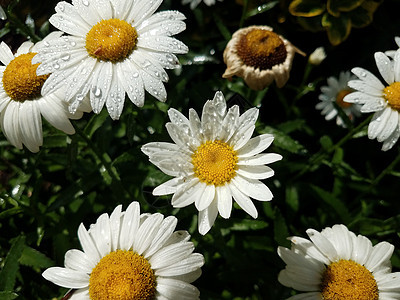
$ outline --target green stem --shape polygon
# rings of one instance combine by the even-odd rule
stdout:
[[[399,153],[395,159],[377,176],[373,181],[371,185],[371,186],[375,186],[382,180],[384,176],[391,172],[396,165],[400,162],[400,151]]]
[[[243,9],[241,19],[240,18],[239,28],[242,28],[245,20],[246,18],[248,7],[248,0],[244,0],[243,3]]]

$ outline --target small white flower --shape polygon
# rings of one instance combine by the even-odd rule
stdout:
[[[320,65],[322,61],[326,58],[326,54],[324,48],[322,47],[318,47],[310,54],[309,59],[309,63],[313,64],[314,65]]]
[[[382,52],[376,52],[375,55],[376,64],[380,73],[387,85],[382,84],[381,81],[370,72],[362,68],[353,68],[352,71],[360,80],[353,80],[349,81],[348,86],[358,91],[348,94],[344,99],[345,102],[363,104],[360,112],[365,113],[375,112],[368,128],[368,136],[371,140],[376,138],[379,142],[383,142],[382,150],[386,151],[392,148],[397,141],[400,135],[399,115],[400,107],[400,50],[397,50],[395,55],[393,61]]]
[[[187,53],[188,49],[183,43],[171,36],[179,33],[185,29],[184,15],[177,11],[165,11],[154,13],[164,0],[78,0],[73,0],[72,5],[64,1],[59,2],[56,7],[56,13],[49,19],[52,25],[70,35],[61,37],[56,40],[43,44],[33,61],[42,63],[36,72],[40,75],[52,73],[41,90],[45,95],[64,84],[67,88],[65,98],[70,104],[69,111],[74,111],[81,103],[83,96],[89,94],[92,108],[95,113],[99,113],[105,104],[112,119],[119,119],[123,109],[126,94],[135,105],[143,107],[145,90],[160,101],[166,101],[167,95],[163,82],[168,82],[168,76],[164,68],[175,68],[180,64],[174,53]]]
[[[335,225],[331,228],[327,227],[321,232],[309,228],[306,232],[311,240],[295,236],[288,239],[293,243],[291,249],[279,247],[278,254],[286,264],[286,268],[279,273],[278,280],[283,285],[305,293],[301,293],[287,299],[294,300],[302,299],[313,300],[345,300],[354,299],[383,300],[400,299],[400,273],[391,273],[391,267],[390,258],[394,250],[394,246],[386,242],[381,242],[374,246],[369,239],[361,235],[357,236],[343,225]]]
[[[274,138],[271,134],[265,134],[251,138],[258,115],[258,109],[253,107],[240,116],[238,106],[234,105],[227,112],[227,106],[222,92],[217,92],[213,100],[207,101],[203,108],[201,120],[193,108],[189,110],[189,119],[173,108],[168,111],[171,122],[165,125],[174,143],[156,142],[146,144],[142,147],[142,151],[149,156],[149,160],[168,175],[175,177],[155,188],[152,194],[157,195],[174,194],[172,198],[172,206],[180,208],[194,203],[199,212],[198,229],[201,234],[206,234],[211,228],[214,223],[218,213],[224,218],[229,218],[232,210],[232,196],[239,206],[254,218],[258,215],[256,208],[249,197],[262,201],[269,201],[274,197],[269,189],[260,179],[265,179],[274,175],[274,171],[269,167],[264,165],[280,160],[283,156],[273,153],[260,153],[270,146]]]
[[[132,202],[124,213],[121,205],[117,206],[110,216],[105,213],[98,218],[96,223],[91,225],[88,231],[82,223],[78,230],[78,235],[83,251],[73,249],[66,252],[65,257],[65,268],[57,267],[51,267],[43,272],[43,277],[56,284],[67,288],[76,289],[69,300],[75,300],[136,299],[150,300],[155,299],[199,299],[199,290],[190,283],[201,275],[201,266],[205,263],[202,254],[193,253],[194,247],[193,243],[188,241],[191,236],[185,231],[174,231],[178,221],[174,216],[165,217],[161,214],[140,214],[140,207],[138,202]]]
[[[385,54],[393,59],[397,50],[397,49],[395,50],[391,50],[385,51]],[[398,36],[396,36],[395,39],[395,41],[398,47],[400,47],[400,37]]]
[[[62,34],[59,32],[53,32],[42,41],[35,44],[28,41],[22,44],[14,55],[9,47],[3,41],[0,45],[0,62],[5,65],[0,67],[0,122],[2,130],[4,134],[10,143],[21,150],[23,144],[32,152],[39,152],[39,147],[43,144],[42,121],[42,116],[54,127],[68,134],[73,134],[75,131],[69,119],[79,119],[82,115],[82,111],[77,111],[74,115],[68,112],[67,105],[63,100],[63,91],[59,90],[44,96],[41,95],[41,87],[48,79],[47,75],[36,76],[36,70],[39,64],[33,64],[32,60],[41,44],[46,43],[57,38]],[[89,109],[87,104],[82,106],[81,110],[88,111]]]
[[[234,34],[224,50],[223,57],[227,68],[222,76],[224,78],[230,79],[234,76],[241,77],[252,90],[261,90],[267,87],[275,80],[277,87],[281,88],[285,85],[289,78],[293,60],[296,52],[303,55],[306,55],[294,46],[287,40],[281,36],[273,32],[272,28],[268,26],[251,26],[237,30]]]
[[[328,121],[336,117],[336,121],[337,125],[341,126],[346,127],[345,122],[339,114],[335,103],[342,109],[349,118],[349,119],[353,121],[355,116],[356,117],[360,115],[360,105],[348,103],[343,101],[344,97],[354,91],[348,87],[348,82],[352,79],[357,79],[348,71],[344,72],[341,72],[338,78],[332,76],[327,79],[328,86],[321,86],[321,93],[319,97],[320,102],[316,105],[316,109],[321,110],[321,114],[325,115],[325,119]]]
[[[202,1],[208,6],[210,6],[215,5],[216,1],[216,0],[182,0],[182,4],[184,5],[190,3],[190,7],[192,10],[196,8]],[[222,1],[224,0],[217,0],[223,2]]]

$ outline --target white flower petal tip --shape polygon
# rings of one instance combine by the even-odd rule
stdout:
[[[67,252],[65,258],[65,267],[53,267],[46,270],[42,274],[44,278],[60,286],[75,289],[74,294],[80,299],[94,299],[98,293],[107,294],[110,299],[127,298],[125,291],[130,290],[153,295],[152,299],[179,299],[184,295],[185,299],[199,299],[200,294],[197,288],[191,284],[200,276],[204,260],[203,254],[193,253],[195,248],[192,242],[189,242],[190,236],[187,231],[174,231],[178,220],[173,216],[165,217],[160,214],[140,214],[140,206],[138,202],[131,202],[126,211],[122,211],[122,205],[117,206],[111,214],[102,214],[87,231],[82,223],[78,231],[78,235],[83,251],[73,249]],[[113,280],[106,281],[115,283],[118,287],[113,289],[104,286],[104,276],[111,276]],[[128,299],[134,299],[135,295],[131,294]],[[142,282],[138,285],[138,278],[142,278]],[[124,280],[118,283],[119,276]]]
[[[326,58],[326,53],[324,47],[318,47],[311,53],[308,60],[310,64],[315,65],[320,65],[325,58]]]
[[[274,137],[270,134],[265,134],[251,138],[254,131],[258,115],[258,108],[252,108],[240,115],[238,105],[228,108],[223,93],[217,90],[212,100],[207,100],[204,106],[201,117],[191,108],[188,118],[178,111],[172,108],[167,111],[171,122],[166,124],[167,130],[174,143],[160,142],[154,142],[143,145],[141,151],[148,156],[150,161],[166,174],[173,178],[157,187],[153,191],[153,195],[162,195],[173,194],[171,202],[173,207],[180,208],[193,204],[199,212],[198,225],[199,232],[204,235],[210,230],[219,214],[226,219],[230,217],[232,206],[232,200],[236,200],[240,207],[254,218],[258,216],[257,210],[251,199],[268,202],[273,198],[273,194],[267,186],[259,180],[274,176],[274,171],[267,164],[281,160],[282,156],[275,153],[261,153],[272,144]]]
[[[0,61],[6,65],[2,68],[0,76],[2,79],[0,86],[0,122],[1,128],[5,136],[12,145],[21,150],[23,145],[30,151],[34,153],[38,152],[43,143],[42,122],[42,117],[57,129],[62,131],[67,134],[74,134],[75,131],[69,119],[78,119],[82,117],[84,111],[78,110],[73,116],[68,112],[66,103],[63,100],[63,88],[56,89],[51,93],[41,94],[41,90],[47,84],[50,79],[45,76],[40,76],[36,74],[38,66],[31,61],[36,57],[37,49],[41,44],[52,41],[60,36],[60,32],[54,32],[45,37],[42,41],[35,44],[28,42],[23,43],[17,50],[14,56],[8,46],[3,42],[0,45]],[[29,79],[26,76],[26,72],[30,72]]]
[[[188,53],[188,47],[183,43],[172,36],[185,30],[184,15],[176,11],[164,11],[156,12],[163,1],[152,1],[140,0],[136,1],[126,0],[119,1],[105,0],[95,4],[89,1],[74,1],[70,4],[63,1],[57,4],[55,14],[49,19],[50,23],[67,35],[58,37],[53,40],[46,41],[38,45],[38,54],[34,59],[36,63],[41,63],[37,71],[41,75],[51,73],[48,83],[43,86],[42,93],[46,94],[62,86],[66,87],[64,98],[70,105],[69,109],[72,114],[82,105],[82,99],[86,96],[90,98],[90,104],[94,113],[98,114],[105,106],[112,120],[118,120],[122,114],[126,95],[137,107],[143,107],[146,92],[164,103],[167,99],[167,93],[164,84],[169,79],[165,69],[171,69],[179,66],[179,62],[175,55]],[[104,43],[99,41],[105,41],[97,35],[107,32],[108,28],[119,28],[114,32],[120,32]]]
[[[399,273],[390,273],[391,268],[390,259],[394,249],[393,245],[386,242],[381,242],[374,246],[369,239],[361,235],[356,236],[353,232],[349,231],[345,225],[339,224],[328,227],[319,232],[311,228],[306,231],[311,240],[295,236],[288,239],[293,243],[291,249],[278,247],[277,252],[286,265],[285,269],[279,273],[278,280],[281,284],[304,293],[299,293],[295,299],[321,299],[329,295],[336,295],[340,294],[343,299],[360,299],[364,298],[373,299],[385,299],[386,294],[391,293],[390,299],[400,298],[399,282],[400,278]],[[352,276],[352,282],[349,286],[347,279]]]
[[[400,78],[400,52],[398,49],[391,59],[385,54],[377,51],[374,55],[380,74],[386,83],[382,83],[377,77],[365,69],[359,68],[353,68],[352,71],[360,80],[351,80],[348,85],[356,91],[351,95],[347,96],[345,100],[352,103],[358,103],[362,104],[361,113],[367,113],[374,112],[373,117],[368,127],[368,137],[383,143],[382,147],[382,151],[388,151],[395,145],[399,138],[400,134],[399,116],[400,108],[399,94]]]
[[[358,98],[353,97],[354,91],[349,86],[349,82],[357,77],[351,75],[350,71],[346,71],[340,73],[338,78],[332,76],[327,79],[327,85],[321,87],[321,93],[318,98],[321,102],[316,105],[316,109],[321,110],[321,115],[323,115],[327,121],[335,119],[337,126],[346,127],[349,122],[353,122],[356,117],[360,116],[360,112],[361,106],[358,104],[359,102]],[[341,109],[347,117],[347,120],[343,119],[338,109]],[[357,71],[352,73],[357,75]]]
[[[284,87],[289,78],[295,52],[305,56],[305,54],[294,46],[287,40],[283,37],[274,33],[272,28],[267,26],[249,26],[251,27],[242,28],[235,32],[225,48],[223,55],[224,61],[227,67],[222,77],[229,79],[235,76],[241,77],[252,90],[262,90],[268,86],[274,81],[279,88]],[[274,40],[274,49],[268,49],[264,42],[261,46],[261,40],[265,40],[266,36],[270,41]],[[260,45],[257,51],[257,58],[253,52],[254,46],[260,40]],[[265,57],[259,60],[259,54],[265,51]],[[247,47],[248,43],[251,43],[252,47]],[[271,60],[271,56],[277,57]],[[275,44],[279,44],[278,48]]]

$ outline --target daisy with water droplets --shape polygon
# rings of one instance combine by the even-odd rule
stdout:
[[[68,112],[67,105],[63,100],[63,93],[62,89],[48,94],[44,96],[41,95],[41,89],[43,85],[48,79],[49,75],[37,75],[36,71],[39,65],[32,62],[32,59],[36,54],[40,45],[57,38],[61,35],[61,32],[53,32],[42,41],[35,44],[29,41],[23,43],[17,50],[15,56],[9,47],[3,41],[0,45],[0,62],[5,66],[0,66],[0,122],[2,131],[5,136],[12,145],[21,150],[24,144],[31,152],[38,152],[40,147],[43,143],[42,120],[42,116],[54,127],[68,134],[72,134],[76,132],[68,119],[79,119],[82,115],[82,111],[76,111],[75,115]],[[81,110],[89,111],[87,104],[82,106]]]
[[[400,273],[391,273],[391,267],[390,258],[394,250],[394,246],[386,242],[381,242],[373,246],[369,239],[361,235],[357,236],[343,225],[335,225],[331,228],[327,227],[321,232],[311,229],[306,230],[310,240],[296,236],[288,238],[292,243],[291,249],[279,247],[278,254],[286,264],[286,268],[279,273],[278,279],[281,284],[299,291],[304,292],[289,298],[291,300],[303,299],[312,300],[358,300],[362,299],[375,300],[383,300],[400,299]]]
[[[385,51],[385,54],[393,59],[397,50],[387,50],[389,51]],[[395,42],[400,49],[400,37],[398,36],[395,37]]]
[[[242,28],[235,32],[225,48],[223,55],[224,61],[228,68],[221,77],[229,79],[235,76],[242,77],[248,86],[254,90],[261,90],[267,87],[274,81],[279,88],[283,87],[289,79],[290,72],[294,56],[296,52],[302,55],[306,55],[295,47],[283,37],[273,32],[273,28],[266,26],[249,26],[251,27]]]
[[[194,203],[199,212],[198,225],[199,232],[204,235],[209,231],[214,223],[218,213],[224,218],[229,218],[232,210],[232,196],[239,206],[254,218],[258,215],[256,208],[250,198],[268,202],[273,196],[268,187],[259,180],[274,176],[274,171],[266,165],[282,159],[281,155],[273,153],[260,153],[270,146],[274,138],[271,134],[265,134],[251,138],[258,115],[258,108],[248,109],[244,114],[239,115],[239,107],[235,105],[228,109],[222,92],[217,92],[213,100],[208,100],[204,106],[201,120],[193,108],[189,110],[189,119],[175,109],[169,109],[168,114],[171,121],[165,125],[174,143],[158,142],[148,143],[142,147],[142,151],[149,156],[149,160],[164,172],[174,178],[162,184],[154,189],[153,194],[158,195],[174,194],[172,198],[172,206],[180,208]]]
[[[182,0],[182,3],[183,5],[188,4],[190,3],[190,7],[192,10],[196,8],[202,1],[208,6],[210,6],[215,5],[216,1],[216,0]],[[219,1],[224,1],[222,0],[217,0]]]
[[[346,124],[342,118],[338,113],[338,110],[335,104],[341,108],[351,121],[356,117],[360,115],[360,106],[357,104],[348,103],[343,101],[344,97],[349,94],[353,92],[353,90],[347,86],[350,79],[356,79],[356,77],[351,75],[352,74],[348,71],[344,72],[341,72],[338,78],[332,76],[327,79],[327,86],[321,86],[321,92],[322,92],[319,96],[319,100],[322,100],[316,105],[316,109],[321,110],[321,114],[325,115],[325,119],[328,121],[336,117],[336,121],[337,125],[341,126],[346,127]]]
[[[131,202],[126,211],[122,211],[122,205],[117,206],[110,216],[106,214],[101,215],[88,231],[82,223],[78,230],[78,235],[83,251],[73,249],[66,252],[65,257],[65,267],[51,267],[43,272],[43,277],[59,286],[75,289],[70,299],[91,300],[120,299],[125,300],[138,299],[142,300],[167,299],[199,299],[199,290],[191,284],[201,275],[201,266],[205,263],[202,254],[194,253],[194,246],[187,231],[174,231],[178,220],[172,216],[165,217],[161,214],[140,214],[140,207],[138,202]]]
[[[167,96],[163,82],[168,82],[168,76],[164,68],[176,68],[180,63],[174,53],[187,53],[188,49],[183,43],[171,36],[179,33],[185,29],[184,15],[176,11],[169,11],[155,12],[163,0],[145,0],[73,0],[72,5],[64,1],[57,3],[56,12],[50,19],[50,24],[70,35],[43,44],[33,61],[42,63],[37,71],[38,75],[52,73],[43,87],[42,93],[47,94],[61,86],[67,86],[65,98],[70,104],[69,110],[75,111],[85,95],[89,94],[92,108],[95,113],[99,113],[105,104],[112,119],[119,119],[123,109],[126,94],[133,103],[140,107],[144,104],[144,94],[145,90],[160,101],[165,101]]]
[[[376,138],[379,142],[383,142],[382,150],[386,151],[392,148],[397,141],[400,135],[399,115],[400,109],[400,49],[395,54],[393,61],[382,52],[375,53],[375,59],[378,69],[386,84],[382,84],[382,82],[370,72],[362,68],[353,68],[352,71],[360,80],[349,80],[348,86],[357,91],[348,95],[344,98],[344,102],[364,104],[361,108],[361,113],[367,113],[374,112],[373,117],[368,127],[368,136],[371,140]]]

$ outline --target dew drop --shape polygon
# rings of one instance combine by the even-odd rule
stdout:
[[[89,1],[87,0],[82,0],[82,4],[86,6],[89,6]]]
[[[92,90],[93,93],[95,97],[100,97],[101,95],[101,89],[97,87],[94,87]]]

